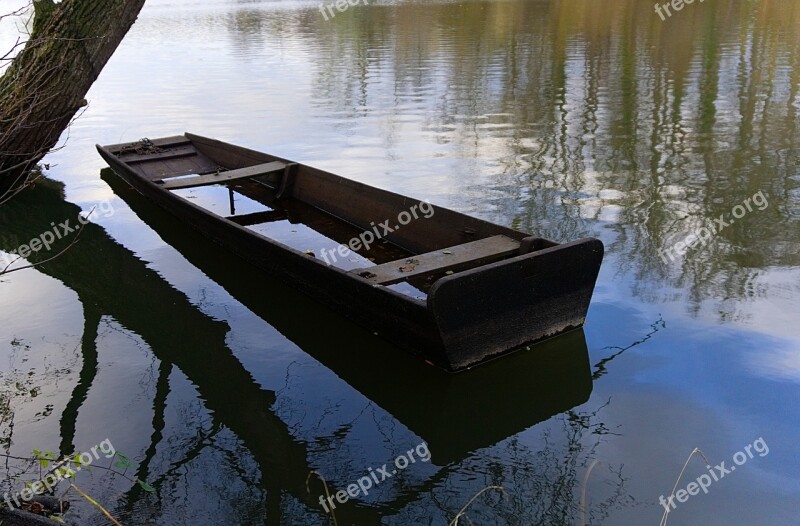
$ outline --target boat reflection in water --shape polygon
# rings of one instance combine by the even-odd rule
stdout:
[[[185,258],[249,309],[365,396],[390,413],[429,444],[435,463],[441,465],[460,460],[476,449],[490,446],[539,422],[586,402],[593,390],[588,352],[583,330],[579,329],[459,374],[451,374],[429,365],[395,347],[324,306],[217,246],[147,200],[107,169],[102,171],[102,178],[122,200],[168,244],[180,252]]]

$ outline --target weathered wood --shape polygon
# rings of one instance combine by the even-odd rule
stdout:
[[[498,234],[521,240],[526,234],[430,204],[428,214],[421,213],[419,200],[364,184],[303,164],[298,164],[298,173],[291,192],[291,198],[324,211],[328,214],[353,225],[362,231],[371,229],[376,224],[389,220],[389,226],[398,227],[396,221],[400,214],[408,214],[413,208],[418,218],[386,235],[383,239],[408,252],[421,253],[453,246]],[[280,160],[289,163],[293,161],[190,133],[185,134],[201,153],[216,161],[219,165],[233,168],[275,160]],[[273,183],[279,187],[282,181],[277,177]]]
[[[181,145],[191,144],[191,141],[185,135],[177,135],[175,136],[157,138],[150,141],[154,146],[163,148]],[[113,153],[118,155],[126,150],[133,150],[142,147],[142,140],[138,141],[110,145],[106,148]]]
[[[131,164],[160,160],[177,159],[177,158],[194,156],[197,153],[194,147],[190,145],[186,145],[167,149],[168,150],[151,153],[140,153],[133,152],[130,154],[120,154],[121,161]]]
[[[291,162],[282,158],[261,152],[223,142],[218,140],[200,136],[188,132],[183,135],[191,140],[193,145],[197,148],[200,153],[214,160],[221,166],[231,169],[236,169],[258,164],[276,161]]]
[[[194,174],[204,174],[215,173],[219,169],[218,165],[200,154],[189,157],[183,157],[164,160],[160,162],[164,169],[159,176],[154,175],[149,179],[153,180],[164,179],[172,177],[177,177]],[[148,166],[145,171],[152,173]]]
[[[215,162],[198,152],[196,155],[164,160],[152,163],[141,163],[131,166],[134,170],[141,168],[148,178],[153,181],[170,178],[196,174],[201,175],[216,173],[220,170],[220,166]]]
[[[254,201],[259,202],[272,209],[285,211],[289,222],[296,224],[302,224],[315,231],[327,238],[341,244],[346,244],[363,232],[359,228],[325,211],[294,198],[279,200],[275,197],[275,188],[279,186],[279,181],[273,181],[274,184],[264,184],[263,178],[235,181],[228,186],[235,188],[236,192]],[[377,243],[370,246],[368,250],[361,249],[354,251],[378,264],[405,258],[414,254],[391,243]],[[308,246],[294,248],[308,249]]]
[[[172,190],[203,186],[218,184],[233,181],[239,179],[245,179],[263,175],[282,170],[286,167],[286,163],[278,161],[273,162],[210,174],[187,178],[163,181],[162,185],[164,189]]]
[[[468,266],[477,266],[516,254],[519,250],[520,242],[502,235],[499,235],[423,254],[416,255],[409,258],[367,268],[355,269],[350,272],[376,283],[386,285],[402,282],[413,277],[419,277],[455,269],[462,269]]]
[[[445,277],[435,282],[428,295],[428,306],[442,337],[452,368],[461,369],[477,362],[565,332],[583,326],[603,256],[604,249],[601,240],[587,238],[555,246]]]
[[[521,255],[551,247],[556,246],[558,243],[541,238],[532,236],[524,238],[522,241],[521,239],[520,253]]]
[[[394,229],[383,238],[411,252],[420,253],[457,245],[498,234],[520,239],[525,235],[513,230],[427,203],[422,204],[420,200],[394,193],[340,177],[309,166],[303,166],[294,185],[292,197],[306,202],[355,225],[362,230],[370,230],[372,225],[387,222]],[[403,215],[412,219],[399,229],[399,219]],[[427,208],[427,214],[420,213]]]
[[[289,283],[400,346],[451,371],[463,370],[521,346],[558,335],[583,324],[603,256],[603,244],[597,239],[584,239],[563,245],[432,205],[428,208],[412,198],[388,192],[300,164],[294,186],[285,199],[277,200],[283,175],[273,171],[270,176],[224,181],[224,174],[172,180],[156,186],[150,182],[142,164],[131,166],[101,146],[98,151],[121,177],[149,199],[174,214],[178,221],[190,226],[272,276]],[[375,274],[372,280],[341,269],[326,259],[308,257],[302,247],[292,246],[218,215],[170,190],[165,185],[199,180],[212,184],[226,182],[238,192],[270,208],[287,211],[292,223],[299,222],[341,244],[379,225],[395,229],[365,252],[383,263],[360,271]],[[216,165],[250,171],[254,164],[276,162],[279,170],[292,161],[186,133],[198,152]],[[386,285],[411,278],[415,287],[424,281],[428,299],[418,297],[417,291],[407,295]],[[399,249],[401,253],[381,260],[378,256],[384,246]],[[343,225],[351,227],[348,235],[330,235],[334,228]],[[280,216],[273,214],[238,218],[242,222]],[[296,211],[306,208],[312,212],[300,222]],[[416,205],[417,219],[410,217]],[[410,223],[401,219],[404,211]]]

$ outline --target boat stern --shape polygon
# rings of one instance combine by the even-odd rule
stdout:
[[[550,247],[442,278],[433,285],[428,297],[428,306],[440,334],[450,370],[457,371],[582,326],[585,319],[604,254],[604,247],[600,239],[586,238]]]

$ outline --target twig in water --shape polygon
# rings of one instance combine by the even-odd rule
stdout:
[[[331,498],[327,483],[325,479],[318,471],[314,470],[309,473],[306,480],[306,487],[310,496],[311,492],[309,484],[310,479],[312,475],[316,475],[322,481],[325,491],[327,500]],[[334,508],[331,508],[330,513],[333,520],[334,526],[338,526],[337,520],[335,516]]]
[[[603,349],[616,349],[617,352],[599,361],[595,366],[596,369],[592,376],[592,380],[596,380],[607,373],[606,364],[619,356],[628,350],[647,341],[662,328],[666,328],[666,324],[660,314],[659,319],[650,326],[652,330],[643,337],[624,348],[617,346],[610,346]]]
[[[579,522],[579,526],[586,526],[586,520],[585,516],[586,512],[586,488],[589,477],[592,471],[597,464],[602,463],[598,460],[594,459],[587,471],[582,482],[582,486],[581,497],[579,505],[579,511],[580,517]]]
[[[485,492],[492,489],[498,490],[501,494],[505,495],[505,489],[501,486],[489,486],[484,488],[471,498],[458,513],[454,518],[447,526],[457,526],[459,521],[460,517],[464,515],[468,507],[481,495]]]
[[[96,507],[110,520],[117,526],[124,526],[116,520],[105,508],[83,491],[74,484],[70,484],[70,488],[75,489],[79,494]]]
[[[684,465],[670,493],[670,496],[674,495],[677,487],[687,467],[689,462],[693,456],[697,453],[706,461],[707,465],[712,463],[707,459],[705,454],[698,448],[694,448],[686,460]],[[668,516],[670,511],[667,507],[665,510],[661,520],[659,526],[667,526]]]

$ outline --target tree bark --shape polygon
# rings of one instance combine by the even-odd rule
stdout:
[[[138,16],[145,0],[65,0],[57,4],[50,0],[36,0],[33,27],[28,44],[15,58],[0,80],[0,190],[24,184],[31,168],[56,146],[61,135],[86,102],[84,97]]]

